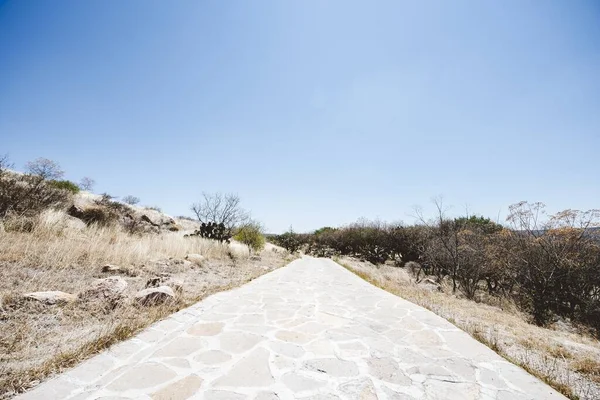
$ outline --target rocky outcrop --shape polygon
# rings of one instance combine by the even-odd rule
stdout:
[[[59,304],[64,304],[74,302],[78,297],[72,294],[60,291],[42,291],[40,292],[33,292],[24,294],[23,298],[27,300],[31,300],[50,305]]]
[[[172,289],[168,286],[159,286],[157,287],[149,288],[139,291],[135,296],[135,300],[144,305],[153,305],[162,304],[171,301],[175,300],[175,294]]]

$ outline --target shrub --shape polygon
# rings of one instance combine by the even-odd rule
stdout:
[[[95,224],[102,226],[108,226],[114,224],[118,219],[118,214],[109,208],[99,206],[97,207],[93,207],[82,210],[80,218],[88,225]]]
[[[193,233],[185,236],[189,237],[198,236],[208,239],[216,240],[220,242],[225,242],[229,243],[231,236],[225,225],[221,223],[220,224],[211,222],[207,223],[202,223],[199,229]]]
[[[28,163],[28,173],[24,174],[13,172],[8,168],[12,168],[7,156],[0,157],[0,219],[11,213],[28,216],[36,215],[47,208],[62,208],[67,206],[71,199],[71,192],[53,186],[50,182],[58,179],[62,176],[62,172],[56,163],[46,159],[41,159]]]
[[[79,185],[80,189],[88,191],[92,191],[95,184],[96,183],[94,179],[87,177],[83,177],[80,181]]]
[[[248,246],[250,254],[252,251],[257,252],[263,249],[265,244],[265,238],[263,234],[263,229],[261,225],[254,221],[252,221],[247,223],[238,229],[234,238],[236,240]]]
[[[51,180],[47,182],[51,186],[62,190],[66,190],[72,193],[72,194],[76,194],[80,192],[80,188],[78,185],[71,181],[67,180]]]
[[[305,242],[303,235],[297,234],[291,228],[288,232],[274,237],[274,242],[284,248],[291,253],[294,253],[300,249]]]
[[[123,202],[130,205],[135,205],[139,203],[140,201],[141,200],[137,197],[130,195],[128,195],[123,198]]]

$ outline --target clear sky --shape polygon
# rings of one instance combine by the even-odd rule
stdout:
[[[263,1],[132,1],[0,0],[0,153],[8,153],[20,169],[29,160],[42,156],[59,162],[74,182],[87,175],[98,181],[96,191],[121,196],[133,194],[173,215],[190,214],[189,206],[204,191],[238,192],[247,208],[272,232],[285,231],[291,224],[297,232],[351,222],[360,217],[410,221],[414,204],[431,211],[430,198],[441,194],[457,214],[465,209],[492,217],[506,214],[508,205],[523,200],[546,202],[550,210],[600,208],[600,2],[592,0],[436,1]]]

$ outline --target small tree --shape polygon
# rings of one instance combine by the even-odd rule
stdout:
[[[64,171],[60,168],[59,164],[54,161],[44,158],[39,158],[35,160],[27,163],[26,168],[29,174],[35,177],[41,181],[48,180],[58,180],[63,177]]]
[[[88,191],[92,191],[96,183],[94,179],[88,177],[84,177],[80,180],[79,187],[83,190]]]
[[[256,221],[250,221],[247,222],[238,229],[234,239],[248,246],[250,254],[252,251],[257,252],[263,249],[265,244],[265,238],[263,234],[264,230],[261,224]]]
[[[139,203],[140,201],[140,199],[139,198],[132,195],[128,195],[122,198],[123,202],[130,205],[135,205]]]

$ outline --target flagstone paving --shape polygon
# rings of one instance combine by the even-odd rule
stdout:
[[[445,320],[422,308],[370,285],[330,260],[305,257],[234,290],[214,295],[155,324],[132,339],[122,343],[20,396],[20,400],[47,399],[92,400],[140,399],[167,400],[192,399],[248,399],[261,400],[284,399],[435,399],[446,400],[487,399],[492,400],[565,399],[562,395],[523,370],[510,363]]]

